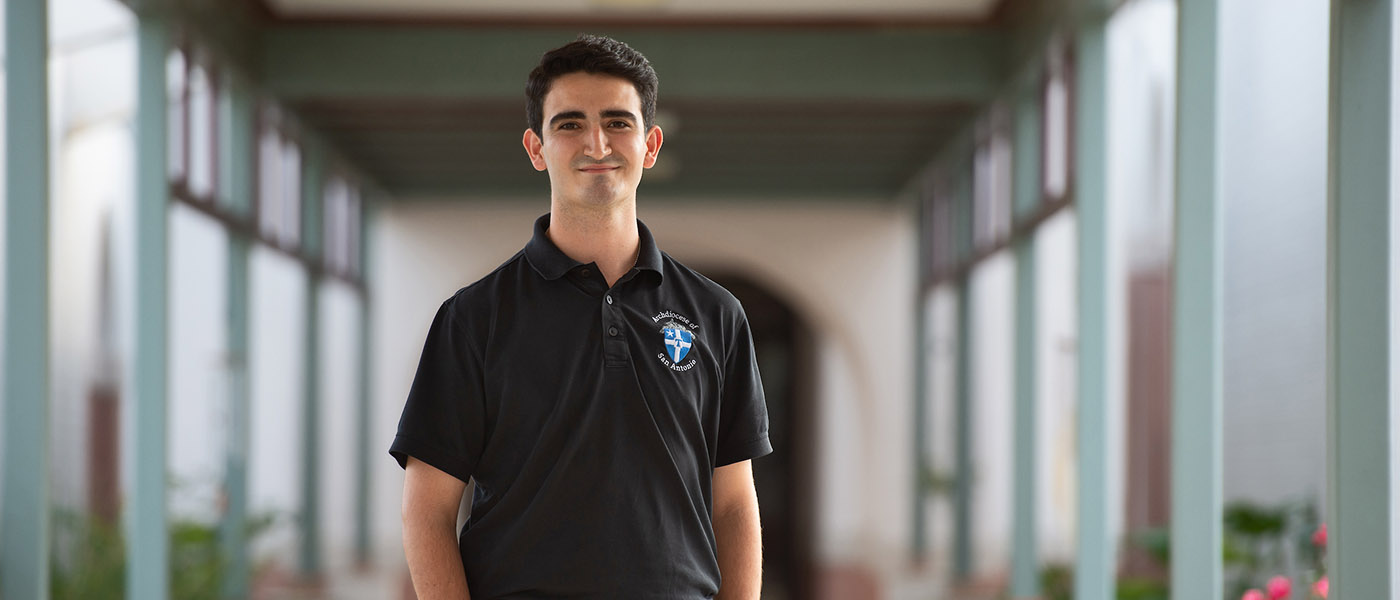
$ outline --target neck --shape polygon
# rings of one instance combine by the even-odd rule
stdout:
[[[582,264],[595,263],[610,287],[635,265],[640,250],[639,233],[636,223],[635,206],[630,204],[597,210],[581,209],[554,202],[551,208],[550,224],[546,233],[551,241],[566,255]]]

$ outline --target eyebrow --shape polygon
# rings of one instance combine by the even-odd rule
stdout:
[[[583,111],[570,111],[560,112],[552,117],[549,122],[551,127],[559,121],[577,119],[586,119],[586,115]],[[636,115],[627,110],[613,109],[601,111],[600,116],[605,119],[610,118],[625,118],[630,120],[635,123],[637,119]]]
[[[605,110],[600,113],[603,118],[625,118],[635,122],[637,119],[635,115],[629,111],[625,110],[612,109],[608,110]]]

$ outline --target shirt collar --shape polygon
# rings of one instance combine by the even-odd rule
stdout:
[[[532,267],[543,277],[548,280],[557,279],[582,264],[563,253],[546,234],[550,221],[550,214],[546,213],[536,220],[532,237],[525,247],[525,255]],[[635,266],[636,270],[647,270],[655,272],[658,276],[662,276],[662,261],[661,254],[648,228],[638,219],[637,224],[639,236],[639,252]]]

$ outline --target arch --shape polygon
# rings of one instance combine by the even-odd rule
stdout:
[[[818,469],[816,453],[817,421],[817,402],[816,359],[811,328],[793,306],[757,280],[731,271],[714,269],[705,272],[741,300],[747,314],[761,371],[770,420],[770,437],[775,453],[754,462],[754,477],[760,500],[764,555],[764,589],[777,592],[779,597],[799,599],[814,597],[816,506],[817,498],[815,476]]]

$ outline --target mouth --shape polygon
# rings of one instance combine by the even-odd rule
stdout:
[[[621,167],[614,165],[591,165],[589,166],[579,168],[578,170],[585,173],[595,174],[606,173],[617,169]]]

